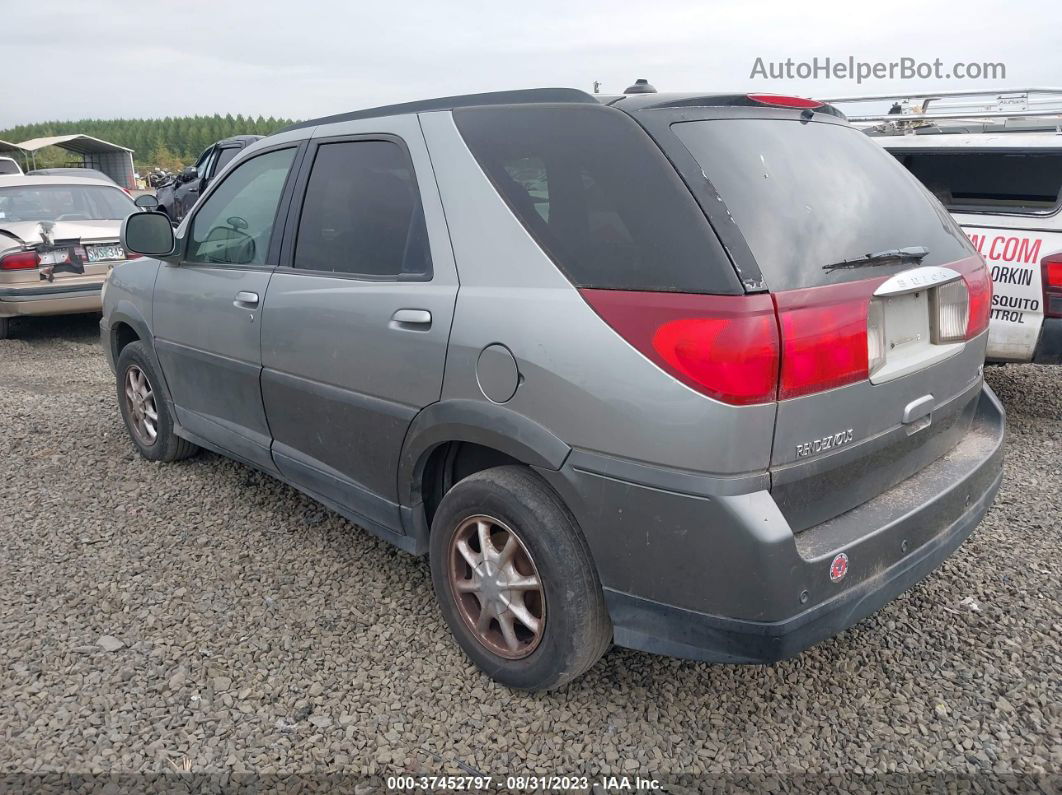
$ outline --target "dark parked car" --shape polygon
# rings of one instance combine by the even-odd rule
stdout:
[[[133,213],[123,226],[123,245],[148,257],[115,266],[106,285],[101,330],[123,418],[141,456],[172,462],[205,447],[269,472],[408,552],[428,555],[440,610],[463,649],[479,667],[507,686],[554,688],[588,669],[610,644],[727,664],[781,660],[852,625],[928,575],[973,531],[995,496],[1002,477],[1003,410],[982,377],[992,287],[983,260],[939,202],[893,158],[826,104],[786,96],[641,94],[602,100],[577,91],[554,89],[439,99],[309,121],[257,142],[219,177],[176,232],[160,213]]]
[[[181,221],[213,179],[237,154],[249,145],[261,139],[259,135],[241,135],[221,140],[206,149],[200,156],[195,165],[186,167],[174,180],[160,186],[156,192],[159,203],[159,211],[166,213],[174,223]]]

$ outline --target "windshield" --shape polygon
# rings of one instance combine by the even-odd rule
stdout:
[[[974,253],[959,227],[919,183],[876,143],[856,129],[841,124],[742,118],[675,123],[671,128],[696,160],[720,195],[748,243],[770,290],[785,290],[891,274],[914,266],[949,264]],[[899,249],[928,250],[917,262],[910,258],[866,257]],[[858,267],[836,267],[837,263],[863,259]]]
[[[130,198],[118,188],[92,185],[35,185],[0,188],[0,221],[75,221],[122,220],[136,209]]]

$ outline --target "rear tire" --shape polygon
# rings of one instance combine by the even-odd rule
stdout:
[[[143,342],[138,341],[127,344],[122,350],[116,364],[117,395],[122,416],[130,436],[140,455],[151,461],[171,462],[187,458],[195,454],[200,448],[173,433],[174,424],[170,406],[163,396],[159,388],[161,380]]]
[[[613,632],[598,577],[587,545],[572,515],[555,492],[535,473],[523,466],[502,466],[478,472],[457,483],[443,498],[431,524],[430,563],[435,592],[444,617],[461,648],[480,669],[501,684],[517,689],[544,690],[560,687],[588,670],[607,651]]]

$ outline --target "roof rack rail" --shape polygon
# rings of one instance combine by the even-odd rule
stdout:
[[[586,103],[599,104],[593,96],[581,90],[569,88],[538,88],[532,89],[492,92],[451,96],[383,106],[337,114],[296,123],[279,131],[282,132],[338,122],[402,114],[455,109],[465,107],[541,103]]]
[[[975,89],[866,95],[829,98],[822,100],[831,104],[891,101],[895,103],[891,112],[884,114],[846,114],[851,123],[938,121],[943,120],[961,120],[970,121],[1055,118],[1062,120],[1062,88],[1036,87],[1005,89]]]

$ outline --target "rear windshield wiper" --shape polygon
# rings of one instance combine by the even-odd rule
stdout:
[[[929,251],[925,246],[912,246],[901,248],[889,249],[874,253],[870,253],[857,258],[823,266],[823,270],[830,272],[835,270],[856,268],[877,265],[895,261],[920,261],[928,255]]]

